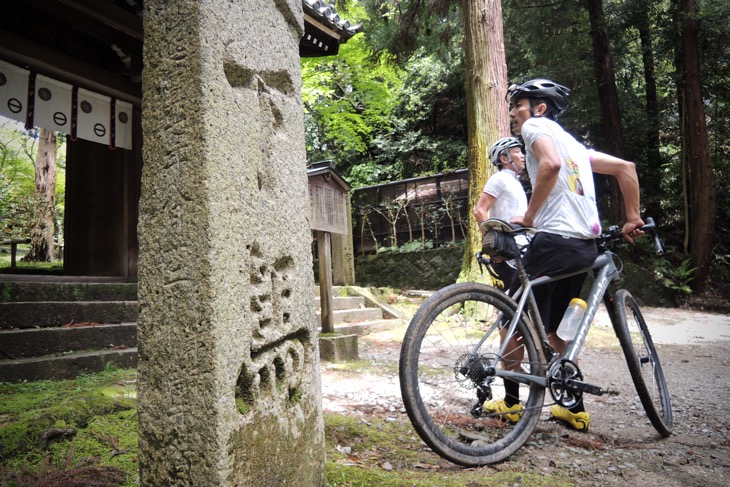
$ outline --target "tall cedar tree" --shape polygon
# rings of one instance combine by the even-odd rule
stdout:
[[[469,226],[462,267],[459,280],[482,280],[474,258],[475,252],[481,249],[481,233],[472,215],[473,207],[476,203],[487,179],[496,169],[489,163],[487,152],[491,144],[499,138],[510,134],[509,126],[508,109],[505,100],[507,85],[507,70],[505,54],[501,0],[461,0],[465,23],[466,87],[468,130],[468,165],[470,177],[469,184]]]
[[[705,114],[700,86],[700,74],[698,40],[699,25],[696,0],[678,0],[681,11],[681,43],[677,69],[681,73],[678,88],[684,145],[682,154],[685,166],[687,211],[687,237],[692,264],[696,267],[693,289],[697,292],[702,292],[706,288],[712,256],[717,207],[715,181],[709,155]]]
[[[638,0],[633,3],[632,22],[639,32],[641,47],[645,89],[645,108],[647,120],[646,135],[646,154],[649,173],[656,176],[645,178],[640,182],[644,193],[642,202],[646,209],[647,215],[659,217],[661,208],[660,204],[661,178],[657,176],[661,174],[662,164],[662,158],[660,150],[660,111],[657,90],[657,84],[652,35],[652,26],[647,0]]]
[[[54,221],[56,171],[56,132],[42,128],[39,131],[39,139],[38,152],[35,161],[35,187],[34,222],[31,231],[31,241],[30,250],[22,260],[30,262],[48,262],[55,259],[54,242],[55,227]]]
[[[596,80],[604,137],[607,147],[607,152],[618,157],[625,158],[625,151],[618,94],[616,85],[615,72],[602,0],[586,0],[586,5],[589,15],[591,27],[590,31],[593,49]],[[607,211],[603,216],[608,219],[611,224],[615,224],[622,220],[625,213],[617,181],[612,177],[597,176],[596,182],[605,180],[609,189],[608,206]]]

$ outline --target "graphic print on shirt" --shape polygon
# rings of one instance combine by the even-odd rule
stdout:
[[[580,180],[580,173],[578,165],[570,158],[566,158],[566,164],[568,175],[568,180],[569,186],[571,191],[581,196],[584,196],[583,186]]]

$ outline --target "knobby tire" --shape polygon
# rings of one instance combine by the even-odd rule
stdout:
[[[500,311],[509,323],[513,317],[517,304],[497,288],[477,283],[458,283],[442,289],[427,300],[414,316],[405,335],[401,350],[399,369],[402,396],[407,413],[417,433],[430,448],[445,459],[464,466],[478,466],[502,461],[511,455],[529,438],[540,416],[545,392],[544,388],[535,384],[520,384],[520,400],[524,407],[522,418],[513,425],[496,414],[474,417],[470,411],[478,402],[476,385],[461,372],[472,369],[462,367],[466,363],[486,366],[495,363],[500,344],[499,328],[489,331]],[[518,325],[517,332],[522,338],[520,362],[521,370],[545,378],[545,363],[544,356],[524,318]],[[501,399],[504,395],[502,378],[492,376],[490,387],[494,399]],[[499,362],[499,367],[504,369],[504,362]]]
[[[671,402],[662,367],[655,347],[647,326],[636,301],[628,291],[620,288],[614,297],[615,312],[614,327],[625,356],[629,370],[639,397],[646,413],[651,423],[660,434],[665,437],[671,435],[673,423]]]

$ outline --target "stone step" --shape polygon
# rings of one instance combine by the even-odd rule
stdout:
[[[88,302],[20,302],[0,303],[0,329],[45,327],[60,326],[75,323],[123,323],[136,321],[139,312],[137,301],[90,301]]]
[[[334,320],[333,318],[334,324],[346,322],[350,323],[378,320],[383,318],[381,308],[360,308],[358,309],[334,310],[333,312]],[[320,313],[318,310],[317,315],[318,323],[320,319]]]
[[[45,282],[23,281],[0,281],[0,302],[15,302],[66,301],[70,302],[89,301],[135,301],[137,297],[137,282]]]
[[[90,326],[75,326],[55,328],[38,328],[0,331],[0,359],[9,360],[47,355],[82,351],[130,348],[136,346],[136,323],[124,323],[120,324],[109,324]]]
[[[353,323],[341,323],[335,326],[335,333],[345,334],[366,335],[368,334],[391,330],[404,325],[404,321],[401,319],[381,319],[379,320],[368,321]]]
[[[334,297],[332,304],[334,310],[338,310],[360,308],[364,307],[365,301],[363,297],[357,296],[348,296],[344,297]],[[318,310],[321,306],[321,300],[318,296],[315,299],[315,305]]]
[[[0,382],[11,381],[74,378],[82,371],[101,371],[110,361],[121,367],[135,367],[137,362],[136,335],[136,321],[139,311],[136,282],[112,280],[93,281],[88,278],[69,278],[40,282],[36,280],[5,280],[0,275]],[[348,297],[347,292],[358,288],[336,286],[333,291],[333,310],[336,332],[359,335],[390,329],[401,324],[400,320],[394,319],[391,312],[371,296],[360,293]],[[321,306],[316,288],[316,309]]]
[[[333,286],[333,296],[336,297],[341,296],[345,296],[347,292],[347,286]],[[320,295],[320,286],[315,284],[314,289],[314,295],[317,297],[321,296]]]
[[[38,357],[0,361],[0,382],[13,382],[45,380],[73,379],[83,372],[96,372],[104,370],[108,363],[112,363],[121,368],[131,368],[137,366],[137,347],[122,349],[72,353],[61,355],[50,355]]]

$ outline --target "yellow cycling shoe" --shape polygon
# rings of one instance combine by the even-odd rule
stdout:
[[[578,431],[587,432],[590,425],[590,414],[587,412],[582,412],[574,413],[563,407],[556,404],[551,407],[550,411],[553,417],[565,423],[572,428]]]
[[[499,400],[496,400],[485,402],[482,407],[483,411],[488,414],[496,414],[500,415],[501,419],[508,421],[513,424],[517,423],[521,418],[524,411],[523,406],[518,403],[508,407],[504,399]]]

